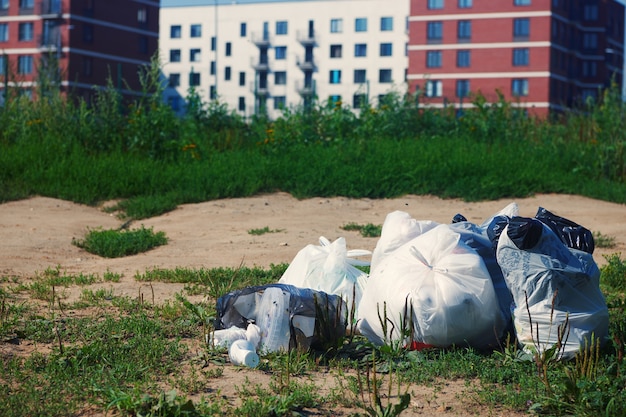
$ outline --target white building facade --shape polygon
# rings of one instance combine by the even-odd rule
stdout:
[[[161,0],[160,19],[160,48],[163,76],[169,81],[164,96],[172,107],[181,113],[185,111],[185,100],[191,87],[195,89],[204,102],[216,99],[246,118],[256,114],[266,114],[271,118],[279,117],[282,109],[330,100],[351,106],[357,112],[365,100],[375,107],[384,95],[394,92],[404,94],[406,90],[409,0]]]

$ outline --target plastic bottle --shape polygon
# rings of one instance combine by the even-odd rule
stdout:
[[[241,339],[233,342],[229,349],[229,357],[232,363],[238,366],[246,366],[251,368],[255,368],[259,363],[259,355],[255,352],[253,344],[246,340]]]
[[[237,340],[246,340],[246,330],[235,326],[229,327],[231,328],[225,329],[215,330],[212,335],[206,336],[209,338],[208,343],[213,346],[218,347],[229,348],[232,343]]]
[[[269,352],[288,351],[291,332],[290,334],[290,320],[288,308],[290,295],[288,292],[284,293],[280,287],[267,287],[264,292],[257,308],[256,322],[261,331],[260,350],[262,353]]]

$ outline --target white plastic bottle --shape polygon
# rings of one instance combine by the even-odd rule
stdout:
[[[251,368],[255,368],[259,363],[259,355],[255,352],[253,344],[246,340],[241,339],[235,341],[230,345],[229,352],[229,357],[232,363],[238,366],[246,366]]]
[[[291,334],[290,329],[290,319],[288,310],[290,294],[287,292],[283,293],[282,289],[277,287],[267,287],[264,292],[257,308],[256,318],[256,322],[261,331],[260,350],[262,353],[283,351],[288,351],[290,338]]]

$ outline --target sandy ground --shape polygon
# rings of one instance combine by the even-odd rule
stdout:
[[[538,195],[529,198],[470,203],[452,199],[409,195],[401,198],[380,200],[337,198],[318,198],[298,200],[284,192],[247,198],[218,200],[184,206],[164,215],[131,223],[131,229],[142,225],[165,233],[169,240],[168,244],[143,254],[116,259],[105,259],[88,253],[71,244],[73,238],[81,239],[89,229],[100,228],[107,229],[119,227],[123,222],[114,215],[105,213],[101,207],[91,207],[60,200],[40,197],[0,204],[0,278],[28,279],[49,268],[59,268],[67,274],[102,274],[108,271],[123,275],[119,284],[106,283],[119,295],[136,295],[142,291],[141,284],[133,279],[134,275],[150,269],[182,267],[192,269],[220,267],[259,266],[291,262],[299,250],[310,244],[319,244],[320,235],[332,240],[342,236],[346,238],[348,249],[374,250],[377,239],[362,237],[357,231],[346,231],[341,228],[349,223],[381,225],[388,213],[397,210],[405,211],[417,219],[449,223],[455,214],[460,213],[472,222],[481,223],[513,201],[519,205],[520,215],[531,217],[542,207],[614,240],[614,248],[596,248],[594,258],[600,266],[606,263],[604,255],[626,252],[626,206],[570,195]],[[467,392],[466,381],[449,381],[435,390],[431,387],[415,387],[411,410],[403,415],[445,415],[449,416],[490,415],[516,415],[490,407],[486,409],[473,402]],[[156,302],[167,300],[182,289],[181,285],[154,283],[152,289]],[[220,380],[232,387],[243,374],[229,371]],[[273,232],[253,236],[249,230],[266,228]]]

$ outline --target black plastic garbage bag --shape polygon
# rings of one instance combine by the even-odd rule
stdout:
[[[595,248],[594,238],[592,232],[586,228],[568,219],[556,215],[540,206],[535,217],[545,224],[549,226],[554,232],[563,242],[567,246],[571,248],[580,250],[592,254]]]
[[[219,298],[216,305],[217,317],[214,324],[216,330],[226,329],[235,326],[245,329],[251,321],[261,328],[261,350],[266,352],[293,349],[306,350],[310,349],[323,350],[336,346],[346,333],[347,312],[345,304],[340,296],[305,288],[301,288],[286,284],[270,284],[259,286],[253,286],[231,292]]]

